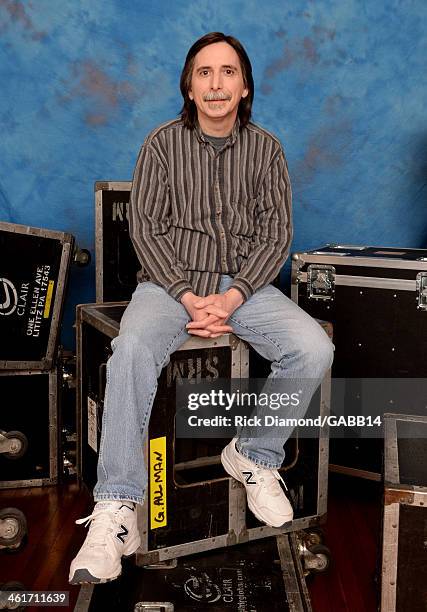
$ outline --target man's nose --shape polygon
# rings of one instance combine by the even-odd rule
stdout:
[[[222,86],[222,75],[221,71],[215,72],[217,71],[213,71],[211,86],[214,90],[220,89]]]

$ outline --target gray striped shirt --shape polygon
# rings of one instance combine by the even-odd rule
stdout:
[[[191,291],[200,296],[218,292],[221,274],[233,275],[233,286],[241,292],[245,300],[276,277],[287,258],[292,238],[291,189],[286,160],[280,141],[272,134],[252,122],[241,129],[238,117],[231,133],[221,149],[216,149],[204,136],[198,123],[193,131],[185,127],[181,119],[172,120],[159,126],[147,136],[140,151],[134,173],[131,193],[129,221],[131,238],[142,267],[137,276],[138,281],[150,280],[162,286],[178,302],[185,292]]]

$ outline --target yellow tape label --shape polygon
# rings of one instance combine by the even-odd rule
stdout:
[[[166,487],[166,436],[150,440],[150,525],[151,529],[167,526],[167,510]]]
[[[48,288],[47,289],[45,305],[43,317],[48,318],[49,316],[51,304],[54,285],[54,281],[50,280],[48,284]]]

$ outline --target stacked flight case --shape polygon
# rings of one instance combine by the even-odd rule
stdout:
[[[140,265],[129,235],[128,211],[132,184],[130,181],[97,181],[95,185],[95,233],[96,255],[96,302],[113,302],[123,300],[129,300],[136,286],[136,276]]]
[[[214,550],[207,553],[193,554],[171,567],[158,569],[124,566],[122,576],[114,582],[96,586],[86,585],[82,587],[74,612],[96,612],[107,609],[113,612],[233,612],[243,611],[266,612],[311,612],[312,608],[299,557],[295,534],[282,534],[274,537],[220,551]]]
[[[427,250],[383,247],[354,246],[329,244],[323,248],[292,254],[292,299],[312,316],[330,321],[334,329],[335,358],[332,368],[331,414],[368,416],[366,412],[367,406],[373,417],[379,416],[381,421],[385,412],[427,414],[425,403],[421,401],[425,394],[427,339]],[[330,469],[348,474],[378,480],[382,471],[382,426],[376,435],[374,426],[369,432],[366,428],[362,436],[357,429],[344,436],[331,434],[330,447]],[[344,382],[344,388],[337,383]]]
[[[60,324],[70,263],[73,254],[74,240],[71,234],[2,222],[0,226],[0,251],[2,255],[0,271],[0,392],[2,399],[2,407],[0,419],[0,488],[9,488],[55,484],[58,479],[59,451],[58,366],[56,358]]]
[[[427,608],[427,416],[390,414],[385,414],[385,437],[384,490],[381,587],[381,612],[425,612]]]
[[[123,577],[125,594],[140,586],[135,608],[119,603],[117,609],[164,611],[181,610],[311,610],[304,580],[296,579],[300,567],[295,533],[325,521],[327,503],[328,429],[323,427],[313,438],[300,438],[297,433],[286,443],[286,462],[282,467],[295,509],[295,519],[289,529],[278,530],[259,523],[248,510],[243,486],[225,473],[220,462],[220,452],[229,439],[184,439],[176,436],[175,419],[176,390],[183,384],[205,380],[226,379],[265,378],[270,370],[270,364],[234,335],[226,335],[216,339],[192,338],[171,356],[171,360],[160,376],[144,450],[149,474],[162,443],[162,497],[151,481],[143,508],[138,507],[138,521],[142,542],[136,556],[138,574],[129,583],[125,568]],[[96,259],[96,304],[81,305],[76,309],[79,448],[77,461],[79,478],[91,491],[95,483],[101,431],[107,360],[111,355],[111,341],[119,332],[121,316],[136,286],[136,274],[140,266],[129,235],[128,215],[131,181],[105,181],[95,183]],[[79,609],[102,609],[102,593],[109,589],[110,585],[82,588]],[[329,410],[330,378],[329,372],[312,401],[314,412],[326,416]],[[282,596],[277,578],[272,576],[268,564],[275,554],[273,549],[280,551],[273,563],[285,583],[287,597]],[[253,574],[259,573],[254,559],[264,556],[266,574],[258,583]],[[225,599],[217,594],[219,581],[225,589]],[[265,598],[264,608],[259,602],[255,605],[256,596]],[[331,325],[323,324],[325,332],[331,335]],[[104,602],[112,603],[114,599],[108,593]],[[176,602],[158,602],[169,596]],[[176,575],[171,570],[173,564],[178,566]],[[317,556],[310,553],[314,564]],[[279,285],[279,277],[272,284]]]
[[[244,487],[225,473],[220,462],[220,454],[228,439],[192,439],[176,437],[176,390],[180,385],[204,380],[243,380],[249,376],[248,345],[230,333],[215,339],[191,338],[171,356],[170,362],[161,374],[149,424],[148,439],[145,445],[145,459],[149,475],[154,464],[162,475],[163,493],[159,501],[158,487],[151,485],[138,519],[142,542],[137,554],[137,564],[152,564],[182,556],[276,535],[280,531],[260,523],[247,508]],[[106,379],[106,363],[111,353],[111,340],[118,335],[121,317],[125,308],[125,303],[79,305],[77,309],[78,419],[80,426],[79,436],[78,469],[81,479],[91,491],[96,481],[96,470],[102,424],[103,402]],[[285,443],[286,459],[282,468],[295,508],[295,517],[292,525],[282,531],[294,531],[317,525],[325,519],[327,507],[328,436],[326,428],[319,429],[317,437],[301,438],[296,434]],[[330,379],[327,375],[312,400],[313,411],[322,417],[328,415]],[[160,469],[159,446],[163,449]]]

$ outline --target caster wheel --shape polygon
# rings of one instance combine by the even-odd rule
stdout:
[[[0,596],[0,609],[13,610],[20,612],[26,610],[27,606],[22,605],[18,602],[10,601],[8,599],[8,592],[21,591],[25,591],[29,590],[21,583],[16,581],[11,581],[4,584],[0,584],[0,590],[2,593]]]
[[[12,449],[9,451],[2,454],[7,458],[14,460],[21,458],[26,452],[28,448],[28,440],[24,433],[17,431],[10,431],[8,432],[3,432],[3,434],[12,444]]]
[[[322,573],[328,570],[331,564],[331,553],[328,547],[320,544],[312,546],[308,549],[309,554],[304,558],[304,563],[305,569],[314,574]]]
[[[27,537],[27,524],[25,516],[21,511],[15,508],[5,508],[0,510],[0,548],[8,552],[18,552],[24,547]]]
[[[315,527],[311,527],[305,530],[305,542],[307,547],[310,548],[313,546],[323,544],[324,538],[323,531],[319,528]]]

